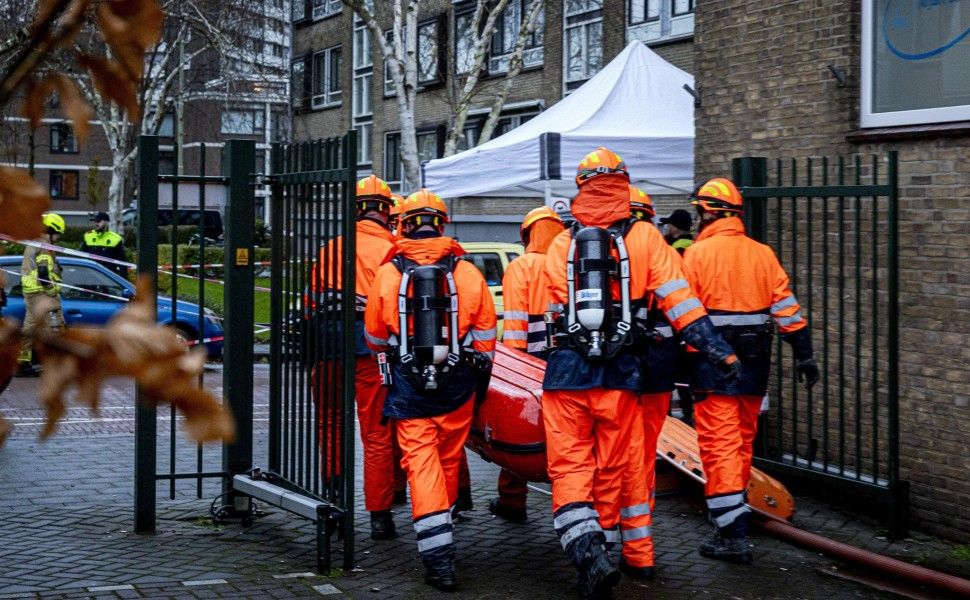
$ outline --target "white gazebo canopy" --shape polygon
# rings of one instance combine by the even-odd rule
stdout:
[[[423,165],[424,186],[446,198],[465,196],[545,196],[548,201],[553,196],[572,198],[577,191],[574,181],[575,168],[585,155],[599,146],[606,146],[620,155],[628,167],[633,183],[651,194],[689,193],[693,186],[694,101],[692,76],[667,62],[639,41],[630,43],[617,57],[586,83],[546,111],[511,131],[480,146],[449,157],[430,161]]]

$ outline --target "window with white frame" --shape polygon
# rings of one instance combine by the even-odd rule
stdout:
[[[366,123],[357,123],[354,128],[357,132],[357,162],[358,166],[372,164],[371,140],[373,132],[373,125],[370,121]]]
[[[967,75],[967,66],[970,62],[970,43],[966,39],[970,30],[970,12],[963,2],[948,1],[892,2],[888,0],[862,0],[862,44],[860,122],[861,127],[879,127],[926,124],[970,120],[970,79]]]
[[[355,118],[360,117],[372,115],[372,102],[371,98],[372,82],[373,76],[371,72],[359,74],[354,74],[353,91],[353,115]]]
[[[341,49],[339,45],[316,53],[313,56],[312,99],[312,108],[319,108],[337,106],[341,103]]]
[[[383,169],[384,179],[393,190],[397,191],[401,190],[402,177],[401,146],[401,136],[400,132],[389,132],[385,134],[384,142],[383,163]]]
[[[353,127],[358,131],[357,154],[357,165],[362,166],[368,166],[372,163],[371,152],[373,125],[372,95],[373,83],[373,61],[370,34],[362,20],[356,17],[354,21],[353,44],[353,62],[352,111]]]
[[[66,123],[58,123],[50,125],[50,149],[51,153],[62,154],[69,154],[78,153],[79,150],[76,138],[70,125]]]
[[[493,136],[493,138],[504,134],[514,129],[527,122],[539,114],[539,111],[516,114],[500,117],[498,121]]]
[[[265,124],[265,113],[261,110],[226,109],[222,114],[221,133],[226,134],[255,135],[264,133]]]
[[[353,35],[353,45],[354,69],[361,69],[373,66],[373,56],[372,51],[370,33],[363,21],[355,18],[355,23]]]
[[[297,22],[306,18],[306,0],[292,0],[291,11],[291,22]]]
[[[306,75],[305,65],[306,61],[303,57],[291,63],[291,98],[292,106],[296,109],[301,109],[305,107],[306,93],[305,77]]]
[[[628,27],[627,31],[629,40],[639,40],[649,43],[689,37],[693,35],[695,0],[628,0]]]
[[[577,88],[602,68],[603,6],[602,0],[565,0],[564,23],[564,76],[565,88],[567,92]]]
[[[175,137],[175,115],[169,112],[165,114],[159,124],[157,135],[161,137]]]
[[[342,4],[341,0],[312,0],[312,18],[315,20],[326,18],[340,13],[341,11]]]
[[[419,85],[437,82],[439,78],[439,27],[437,19],[425,23],[419,24],[417,33],[418,41],[417,70],[417,80]]]
[[[396,95],[396,92],[393,81],[392,67],[392,62],[385,59],[384,62],[384,96],[392,96]],[[385,32],[385,37],[389,45],[393,43],[393,30],[389,30]]]
[[[510,0],[501,17],[491,41],[491,53],[489,63],[489,72],[498,73],[508,71],[511,55],[519,36],[523,20],[533,0]],[[544,7],[537,15],[526,40],[523,55],[523,67],[528,68],[542,65],[544,58],[543,42],[544,38]]]
[[[77,200],[79,187],[79,171],[57,170],[51,170],[49,176],[49,195],[53,198],[59,200]]]
[[[474,18],[474,10],[466,10],[459,13],[456,9],[455,20],[455,70],[456,74],[466,74],[471,70],[474,60],[474,35],[472,29]]]
[[[439,149],[440,147],[439,140],[440,138],[438,129],[417,132],[416,136],[417,144],[417,151],[419,162],[429,161],[440,157]]]

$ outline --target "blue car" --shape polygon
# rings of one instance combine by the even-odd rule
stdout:
[[[96,262],[85,259],[69,257],[57,257],[63,269],[62,308],[67,325],[103,325],[134,297],[135,288],[133,284]],[[157,302],[158,323],[175,327],[181,336],[190,341],[199,339],[200,312],[201,310],[201,339],[216,339],[205,344],[210,358],[221,357],[223,344],[223,329],[215,312],[193,303],[178,300],[174,318],[172,314],[172,302],[170,298],[159,296]],[[25,313],[20,277],[21,256],[0,256],[0,268],[6,279],[4,287],[7,297],[7,305],[3,310],[3,315],[22,321]]]

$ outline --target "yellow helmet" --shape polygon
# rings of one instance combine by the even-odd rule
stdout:
[[[48,229],[59,234],[64,234],[66,227],[66,223],[62,216],[56,213],[46,213],[42,215],[42,224]]]

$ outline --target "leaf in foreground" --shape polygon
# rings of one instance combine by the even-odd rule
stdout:
[[[77,389],[77,401],[97,412],[102,384],[107,377],[130,376],[137,381],[146,400],[154,405],[171,404],[184,415],[187,432],[192,439],[199,442],[222,440],[231,441],[235,433],[233,420],[228,410],[210,393],[196,383],[206,361],[206,349],[200,346],[190,352],[180,338],[169,328],[157,325],[147,299],[155,295],[146,277],[139,281],[137,299],[117,315],[103,328],[70,328],[56,333],[45,328],[37,333],[34,341],[43,366],[40,384],[40,400],[47,410],[47,420],[41,434],[42,439],[50,436],[65,413],[64,393],[74,385]]]
[[[50,207],[51,201],[48,192],[30,176],[27,171],[6,166],[0,166],[0,233],[19,239],[32,239],[38,237],[43,231],[41,215]]]

